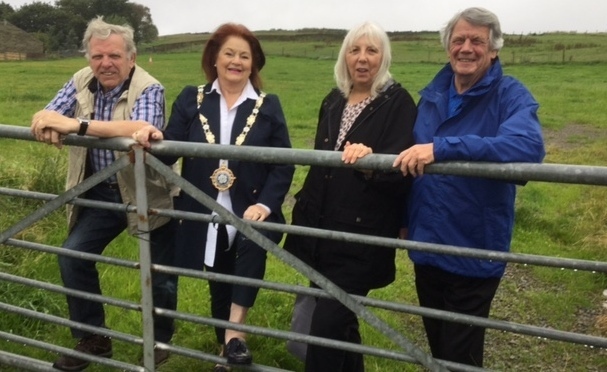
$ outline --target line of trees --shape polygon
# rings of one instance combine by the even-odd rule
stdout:
[[[57,0],[54,5],[38,1],[27,4],[15,9],[4,1],[0,2],[0,20],[5,20],[27,32],[35,34],[44,44],[46,51],[72,50],[80,48],[80,43],[88,22],[97,16],[104,16],[105,21],[116,24],[129,24],[135,30],[135,39],[137,43],[155,41],[158,36],[158,29],[154,24],[148,7],[125,0]]]

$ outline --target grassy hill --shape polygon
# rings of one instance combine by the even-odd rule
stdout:
[[[505,35],[505,45],[501,52],[502,60],[505,64],[551,63],[588,63],[607,62],[607,33],[561,33],[552,33],[521,35],[509,34]],[[315,59],[335,59],[346,31],[335,29],[304,29],[292,31],[278,30],[255,31],[268,55],[299,57]],[[392,41],[394,62],[403,63],[442,63],[446,61],[446,55],[441,45],[438,32],[426,31],[414,32],[408,31],[388,32]],[[140,46],[141,53],[182,52],[201,51],[210,34],[206,33],[189,33],[161,36],[156,42]]]

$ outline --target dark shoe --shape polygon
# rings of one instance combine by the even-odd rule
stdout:
[[[231,372],[231,367],[227,366],[228,365],[220,364],[219,363],[215,365],[213,369],[213,372]],[[219,356],[221,357],[225,357],[226,350],[226,346],[222,344]]]
[[[249,350],[245,341],[241,339],[237,338],[231,338],[227,344],[225,350],[225,354],[227,358],[227,362],[230,364],[247,365],[252,363],[252,355]]]
[[[74,350],[100,357],[112,357],[112,345],[111,340],[109,337],[98,335],[91,335],[81,339],[75,347]],[[91,362],[67,355],[63,355],[53,364],[53,368],[64,371],[81,371],[87,367]]]
[[[154,351],[154,357],[155,367],[158,367],[163,364],[167,361],[170,355],[170,353],[168,350],[156,349]]]
[[[231,370],[232,369],[228,366],[220,364],[216,364],[213,370],[213,372],[230,372]]]
[[[168,359],[171,353],[167,350],[158,349],[154,349],[154,359],[155,367],[158,367],[165,363]],[[142,356],[139,361],[139,365],[143,366],[144,362],[143,360],[143,356]]]

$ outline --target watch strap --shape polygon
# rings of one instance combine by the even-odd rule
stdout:
[[[83,118],[79,118],[77,119],[80,126],[77,135],[82,136],[84,136],[86,133],[88,129],[89,123],[90,125],[90,120]]]

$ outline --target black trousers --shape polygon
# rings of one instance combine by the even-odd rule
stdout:
[[[482,278],[468,277],[450,273],[432,266],[415,265],[415,281],[420,306],[488,318],[492,301],[500,282],[500,278]],[[483,363],[485,328],[461,323],[456,323],[427,317],[423,317],[423,321],[430,348],[433,356],[437,358],[460,363],[482,367]]]
[[[255,279],[263,279],[266,267],[266,251],[240,233],[237,234],[231,248],[226,251],[227,241],[223,244],[223,239],[227,239],[227,231],[224,236],[222,231],[218,231],[218,248],[214,266],[205,268],[209,271]],[[253,307],[259,290],[258,287],[239,285],[216,281],[209,281],[211,300],[211,313],[214,319],[229,320],[230,310],[232,303],[248,308]],[[226,344],[224,328],[216,327],[215,330],[218,343]]]
[[[361,337],[359,331],[359,323],[356,314],[351,311],[337,300],[326,298],[317,298],[316,306],[312,316],[310,331],[310,335],[320,337],[359,344],[361,343]],[[305,365],[305,372],[360,372],[364,371],[364,362],[362,354],[320,346],[312,344],[308,344]],[[370,290],[365,289],[349,290],[344,288],[348,293],[356,295],[366,296]]]

